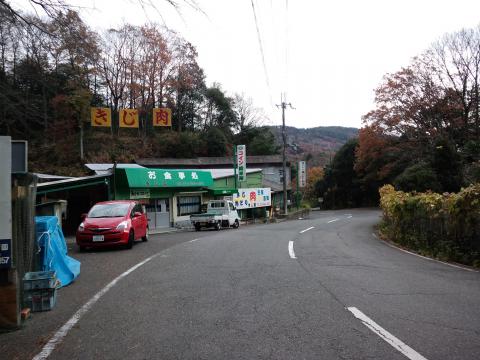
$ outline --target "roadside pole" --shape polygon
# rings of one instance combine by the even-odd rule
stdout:
[[[296,185],[296,192],[295,197],[296,195],[296,199],[297,211],[299,208],[299,175],[299,164],[297,161],[297,168]]]
[[[294,109],[290,103],[285,102],[282,95],[282,100],[280,105],[277,104],[276,106],[282,108],[282,128],[283,150],[283,154],[282,152],[283,160],[283,199],[284,211],[284,215],[288,215],[288,210],[287,189],[287,185],[286,162],[286,146],[287,148],[286,140],[285,117],[285,112],[287,105],[292,109]]]
[[[12,202],[11,183],[12,159],[11,138],[8,136],[0,136],[0,152],[3,156],[0,159],[0,165],[3,173],[0,177],[0,328],[7,329],[12,329],[20,326],[20,316],[19,281],[17,271],[13,265],[14,249],[12,238]]]
[[[237,183],[237,146],[235,145],[233,145],[233,150],[234,148],[233,154],[233,158],[234,176],[234,187],[236,192],[238,192]]]

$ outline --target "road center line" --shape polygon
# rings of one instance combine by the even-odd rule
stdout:
[[[113,280],[91,298],[59,329],[42,349],[32,360],[40,360],[47,359],[56,347],[56,346],[60,344],[72,328],[92,307],[98,300],[122,279],[134,271],[154,258],[161,254],[157,253],[140,262],[121,274]]]
[[[293,241],[289,241],[288,248],[289,254],[292,259],[296,259],[295,253],[294,252],[293,243],[294,243]]]
[[[300,234],[304,233],[314,228],[313,226],[311,227],[310,227],[301,231],[300,230]]]
[[[348,310],[367,327],[397,350],[408,358],[412,360],[428,360],[390,333],[384,329],[363,313],[355,307],[348,307],[347,310]]]
[[[337,218],[334,219],[327,222],[327,223],[331,223],[340,220]]]

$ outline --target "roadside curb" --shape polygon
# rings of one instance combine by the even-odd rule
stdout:
[[[385,239],[381,237],[378,233],[375,232],[371,234],[375,237],[374,238],[381,241],[390,247],[411,255],[422,258],[426,260],[432,261],[456,268],[472,272],[480,273],[480,270],[470,266],[453,262],[447,262],[443,261],[430,257],[419,254],[412,250],[407,248],[404,248],[397,244],[391,241]]]

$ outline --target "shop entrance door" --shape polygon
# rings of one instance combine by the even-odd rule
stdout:
[[[160,227],[169,227],[170,225],[170,218],[169,203],[169,199],[157,199],[157,203],[156,222],[157,228]]]
[[[149,203],[146,207],[147,216],[150,229],[155,229],[165,227],[170,227],[170,213],[169,198],[163,199],[150,199]]]

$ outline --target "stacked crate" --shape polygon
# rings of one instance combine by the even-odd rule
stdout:
[[[23,279],[24,293],[24,306],[30,308],[32,312],[45,311],[50,310],[54,307],[56,300],[57,281],[55,271],[40,271],[36,272],[32,272],[26,273]]]

